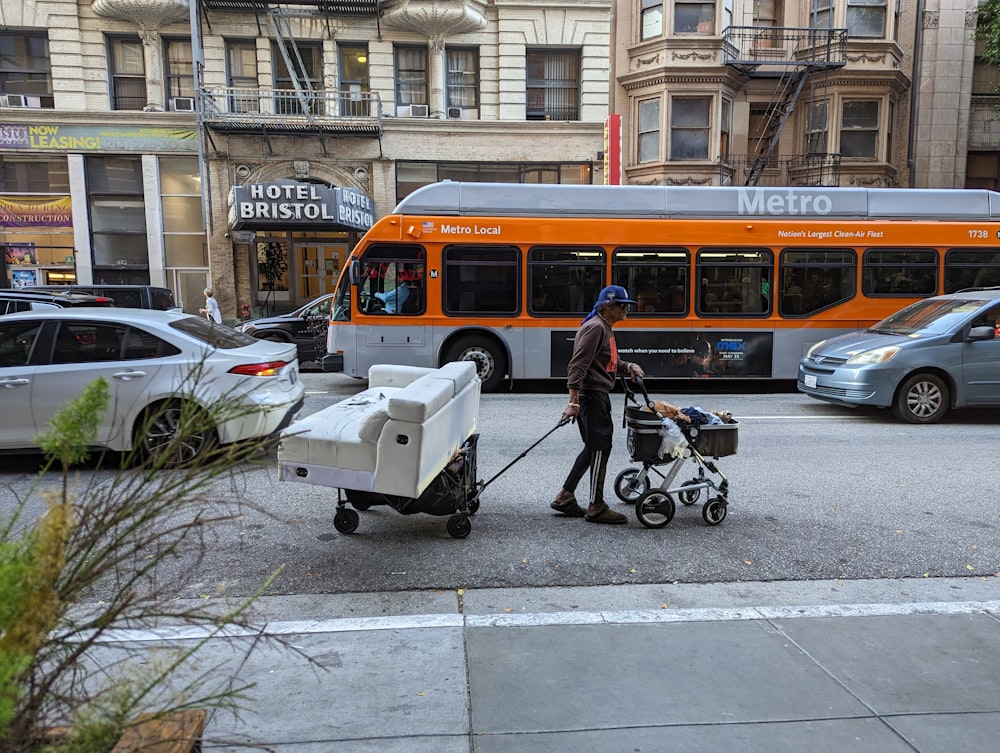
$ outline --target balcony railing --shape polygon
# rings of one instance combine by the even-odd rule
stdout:
[[[203,90],[203,120],[206,126],[218,131],[244,131],[265,129],[275,132],[308,130],[382,134],[382,112],[380,95],[374,92],[319,90],[269,89],[226,87],[210,87]]]
[[[723,33],[724,63],[751,72],[761,67],[789,66],[806,67],[817,69],[841,67],[846,64],[848,30],[844,29],[744,26],[730,26]]]
[[[790,157],[772,157],[760,173],[756,185],[766,186],[834,187],[840,185],[841,154],[815,153]],[[758,155],[752,154],[729,155],[720,159],[719,172],[721,185],[744,185]]]

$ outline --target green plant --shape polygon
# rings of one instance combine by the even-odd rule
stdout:
[[[264,280],[267,286],[267,291],[263,306],[263,315],[267,315],[267,306],[272,297],[278,282],[282,280],[287,272],[288,266],[286,253],[282,244],[273,242],[260,245],[258,249],[258,273]]]
[[[246,615],[253,598],[220,612],[214,604],[193,604],[175,599],[185,575],[163,565],[184,556],[186,564],[196,563],[206,550],[206,534],[215,526],[236,518],[249,503],[221,498],[216,481],[239,473],[240,466],[259,455],[273,440],[266,437],[223,448],[193,462],[177,466],[174,461],[190,437],[212,430],[204,422],[234,418],[247,409],[235,399],[214,405],[211,411],[191,410],[174,417],[178,431],[156,455],[131,456],[82,485],[74,478],[73,467],[88,458],[88,448],[108,401],[108,384],[102,379],[91,384],[53,418],[50,430],[39,438],[46,458],[34,488],[0,526],[0,749],[6,753],[107,753],[127,725],[143,713],[163,713],[197,707],[237,709],[249,687],[229,687],[218,667],[209,667],[190,677],[187,662],[210,638],[233,625],[251,629]],[[165,623],[202,626],[204,638],[188,649],[159,651],[155,662],[144,661],[140,673],[130,669],[139,665],[124,652],[113,667],[94,656],[111,630],[148,627]],[[45,732],[55,727],[65,731],[54,739]],[[47,486],[54,473],[58,473],[59,485]],[[280,569],[260,589],[269,588]]]

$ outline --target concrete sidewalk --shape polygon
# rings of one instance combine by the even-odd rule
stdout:
[[[210,721],[204,741],[205,753],[236,753],[252,746],[281,753],[507,753],[643,751],[786,751],[966,753],[996,751],[1000,729],[1000,577],[934,580],[663,585],[273,597],[258,602],[258,621],[302,653],[245,636],[211,640],[193,670],[219,666],[218,673],[255,686],[241,719],[219,712]],[[118,636],[150,650],[194,640],[188,632],[167,630]]]

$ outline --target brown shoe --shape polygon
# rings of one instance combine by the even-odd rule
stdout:
[[[584,517],[585,512],[578,502],[573,494],[566,494],[561,491],[553,502],[550,503],[550,508],[567,517]]]
[[[585,515],[586,520],[590,522],[614,524],[627,524],[628,518],[624,515],[611,510],[605,503],[595,505],[590,505]]]

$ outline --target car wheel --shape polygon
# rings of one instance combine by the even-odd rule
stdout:
[[[467,336],[459,339],[448,348],[444,362],[461,361],[465,360],[475,362],[477,369],[477,374],[482,383],[481,388],[483,392],[491,392],[496,390],[500,385],[506,373],[506,356],[498,343],[485,337]]]
[[[913,375],[904,381],[897,392],[892,411],[897,418],[910,423],[934,423],[942,418],[950,406],[950,393],[946,383],[941,377],[928,373]]]
[[[215,428],[206,412],[192,403],[176,400],[152,405],[144,411],[134,428],[135,446],[143,460],[170,467],[185,466],[203,459],[217,446],[218,440]]]

